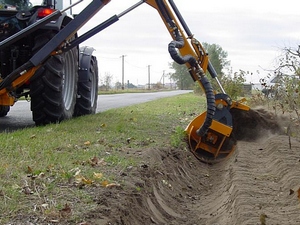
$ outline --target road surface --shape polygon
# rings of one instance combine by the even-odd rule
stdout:
[[[102,112],[109,109],[123,107],[150,101],[161,98],[173,96],[190,92],[185,90],[178,90],[174,91],[159,92],[143,93],[130,93],[107,95],[98,95],[98,106],[96,111],[97,113]],[[0,119],[0,132],[11,131],[28,127],[33,127],[34,123],[32,120],[32,116],[30,108],[30,102],[24,101],[18,101],[11,109],[7,116]]]

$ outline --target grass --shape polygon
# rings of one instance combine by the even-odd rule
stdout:
[[[37,127],[19,130],[12,133],[0,133],[1,146],[0,157],[0,197],[1,201],[0,208],[0,224],[8,224],[15,219],[24,216],[51,218],[55,219],[64,212],[68,212],[68,206],[76,203],[76,210],[73,210],[72,219],[76,222],[80,212],[94,208],[93,193],[94,188],[103,188],[109,185],[121,185],[116,175],[126,168],[138,166],[140,158],[131,156],[136,152],[140,152],[147,148],[156,148],[169,146],[170,148],[181,147],[183,142],[183,130],[195,115],[203,111],[205,104],[205,99],[190,93],[124,108],[110,110],[99,114],[77,118],[57,124],[53,124],[42,127]],[[127,155],[129,151],[133,154]]]

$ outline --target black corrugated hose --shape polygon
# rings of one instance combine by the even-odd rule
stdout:
[[[215,112],[216,109],[215,104],[215,96],[211,84],[201,68],[198,69],[201,71],[199,75],[199,80],[201,83],[204,89],[206,95],[207,105],[207,112],[205,120],[201,127],[196,131],[197,135],[201,136],[201,137],[205,135],[207,132],[212,122]],[[168,49],[169,52],[171,57],[176,63],[181,64],[189,63],[191,66],[196,68],[199,67],[195,58],[191,55],[181,56],[176,49],[181,49],[184,45],[184,41],[182,37],[178,34],[178,31],[175,32],[176,38],[176,40],[174,40],[169,44]]]
[[[200,80],[201,83],[205,91],[207,104],[207,111],[205,120],[203,124],[196,132],[198,136],[204,136],[208,130],[212,122],[212,120],[214,116],[216,108],[215,103],[215,96],[211,84],[206,76],[202,76],[202,77]]]

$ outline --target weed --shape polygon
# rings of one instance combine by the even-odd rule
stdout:
[[[186,144],[185,140],[186,136],[186,133],[182,127],[178,126],[177,126],[173,132],[170,137],[170,142],[172,147],[177,148],[179,148]]]

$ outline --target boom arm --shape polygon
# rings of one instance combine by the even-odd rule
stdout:
[[[173,0],[146,0],[146,3],[153,7],[157,10],[161,17],[173,40],[168,47],[169,53],[173,60],[179,64],[184,64],[186,65],[193,80],[198,82],[202,88],[205,92],[207,101],[207,112],[205,120],[201,127],[197,131],[198,136],[204,136],[206,133],[212,122],[213,117],[215,113],[215,96],[211,85],[205,74],[207,70],[213,78],[217,78],[217,74],[209,61],[208,56],[200,42],[193,37],[193,35],[184,20],[176,6]],[[178,48],[179,54],[177,51]]]
[[[188,62],[192,57],[200,63],[199,65],[203,68],[204,72],[206,72],[208,61],[208,57],[203,48],[197,40],[193,38],[193,36],[191,32],[184,21],[183,18],[172,0],[167,1],[165,0],[146,0],[145,2],[157,10],[161,17],[173,40],[179,42],[177,46],[176,46],[179,50],[181,55],[187,57],[183,57],[184,59],[178,55],[171,51],[170,53],[172,57],[177,63],[182,64],[186,63],[188,68],[194,67],[195,62]],[[196,82],[197,78],[196,73],[192,73],[192,77]],[[175,11],[178,18],[178,20],[175,16]],[[171,11],[170,3],[173,8]],[[179,21],[180,21],[182,25],[181,27]],[[183,30],[185,30],[186,36]]]

